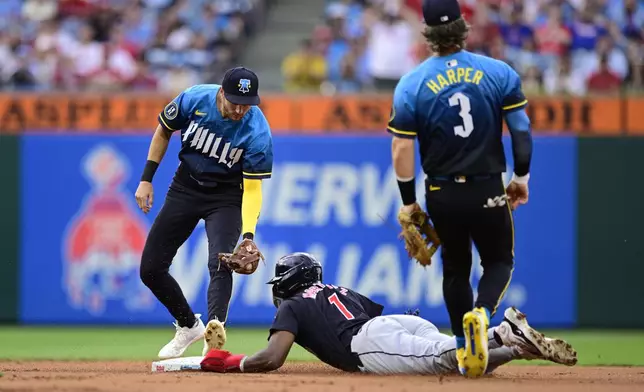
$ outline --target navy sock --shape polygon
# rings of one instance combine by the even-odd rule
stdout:
[[[492,321],[491,320],[491,313],[486,307],[482,307],[485,311],[487,318],[488,322]]]
[[[458,337],[457,335],[456,339],[457,349],[461,348],[465,348],[465,337]]]

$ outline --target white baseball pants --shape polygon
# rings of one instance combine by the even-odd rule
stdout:
[[[458,367],[456,355],[456,338],[440,333],[432,323],[418,316],[404,315],[389,315],[376,317],[365,324],[360,331],[352,340],[351,348],[354,353],[358,354],[363,364],[362,372],[380,374],[437,374],[458,373]],[[488,330],[489,348],[488,372],[518,357],[515,351],[511,348],[498,345],[493,336],[493,329]]]

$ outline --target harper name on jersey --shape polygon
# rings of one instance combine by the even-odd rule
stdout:
[[[260,108],[253,105],[246,115],[238,121],[223,117],[216,104],[216,97],[221,86],[216,84],[203,84],[191,87],[185,90],[172,100],[159,115],[158,120],[162,127],[171,132],[179,131],[181,135],[181,148],[179,156],[182,165],[186,167],[194,179],[205,184],[212,182],[241,182],[242,178],[263,179],[271,177],[273,161],[272,140],[269,124]]]
[[[461,83],[463,82],[476,84],[476,85],[480,84],[481,80],[484,76],[484,72],[470,67],[465,68],[463,67],[458,67],[454,69],[449,69],[445,71],[444,76],[442,73],[438,73],[435,77],[430,79],[426,84],[435,94],[438,94],[440,90],[453,84]]]

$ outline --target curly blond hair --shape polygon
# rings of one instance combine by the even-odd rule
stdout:
[[[452,22],[443,25],[435,26],[425,26],[423,33],[433,52],[440,55],[454,49],[465,49],[467,38],[470,30],[470,26],[462,17]]]

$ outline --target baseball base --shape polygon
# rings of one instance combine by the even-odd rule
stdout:
[[[168,359],[164,360],[156,361],[152,363],[151,371],[154,373],[166,372],[189,371],[201,371],[201,366],[200,364],[203,359],[203,356],[194,356],[192,357],[185,357]]]

